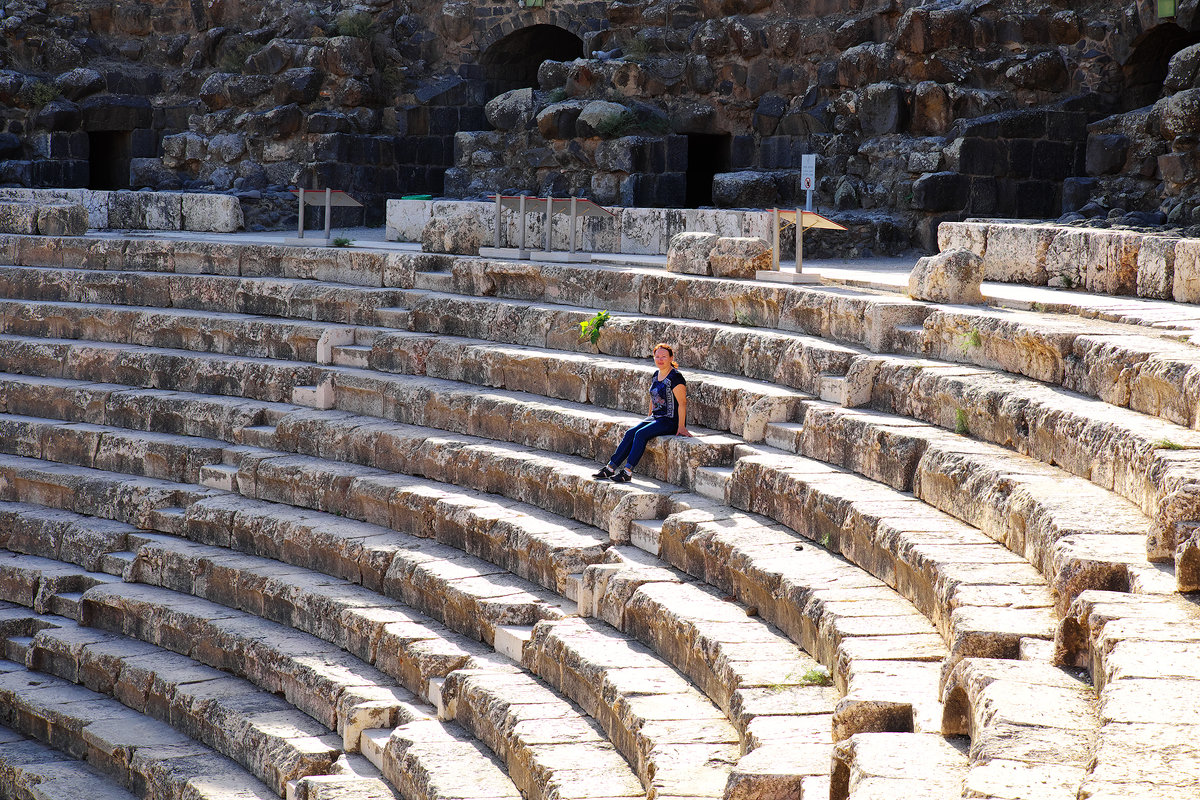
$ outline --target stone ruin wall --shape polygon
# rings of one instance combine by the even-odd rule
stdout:
[[[1155,3],[903,2],[896,0],[710,0],[612,3],[547,0],[545,7],[525,8],[512,0],[337,4],[241,0],[136,2],[0,0],[0,185],[118,187],[231,191],[242,197],[252,225],[288,224],[287,186],[347,188],[369,200],[368,222],[382,220],[382,199],[415,192],[467,197],[492,192],[583,193],[607,205],[752,207],[797,204],[800,155],[819,155],[818,204],[871,231],[876,252],[933,245],[938,222],[972,216],[1047,218],[1078,209],[1099,217],[1114,207],[1188,225],[1196,191],[1195,135],[1200,119],[1195,1],[1183,3],[1173,22],[1159,22]]]

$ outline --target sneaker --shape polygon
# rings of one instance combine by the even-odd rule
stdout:
[[[600,470],[593,474],[593,477],[599,479],[605,479],[612,478],[616,471],[611,466],[606,464]]]
[[[619,470],[610,479],[615,483],[622,483],[629,482],[632,476],[630,471],[626,469]]]

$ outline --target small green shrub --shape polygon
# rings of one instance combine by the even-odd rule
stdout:
[[[829,670],[823,666],[819,666],[808,670],[801,676],[800,680],[803,685],[807,685],[828,686],[832,684],[832,677]]]
[[[601,335],[601,330],[611,317],[608,311],[602,310],[593,317],[580,323],[581,332],[580,341],[587,340],[594,345],[597,343]]]
[[[967,435],[969,432],[968,419],[966,412],[962,409],[955,409],[955,423],[954,428],[956,434],[963,435]]]
[[[1184,446],[1169,439],[1165,438],[1153,442],[1156,449],[1181,450],[1185,449]]]
[[[261,48],[260,44],[252,40],[247,39],[237,43],[220,56],[216,65],[219,71],[229,73],[242,73],[245,68],[247,59]]]
[[[547,101],[550,103],[559,103],[566,99],[566,91],[564,87],[556,87],[548,92],[547,97]]]
[[[52,84],[39,81],[34,81],[23,86],[20,93],[22,98],[31,106],[43,106],[59,97],[59,90]]]
[[[734,323],[741,326],[754,326],[754,321],[753,317],[749,312],[742,310],[737,310],[734,314]]]
[[[1069,273],[1063,272],[1059,276],[1064,288],[1069,289],[1073,288],[1075,283],[1073,276]]]
[[[638,128],[638,121],[636,115],[631,111],[627,109],[620,113],[612,115],[600,120],[595,126],[596,131],[602,138],[617,138],[629,135]]]
[[[374,19],[369,13],[361,12],[357,13],[346,11],[335,17],[334,28],[336,35],[360,38],[369,38],[374,35],[376,28]]]
[[[342,248],[351,246],[353,244],[353,240],[347,237],[337,237],[332,240],[332,246]]]

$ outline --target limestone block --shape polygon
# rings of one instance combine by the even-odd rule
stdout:
[[[140,229],[144,227],[144,207],[138,200],[137,193],[126,191],[109,192],[109,227],[117,230]]]
[[[422,231],[422,249],[427,252],[448,253],[463,255],[478,255],[479,248],[487,239],[487,233],[478,215],[467,212],[461,212],[448,216],[438,216],[431,218]]]
[[[1089,238],[1090,230],[1071,228],[1051,228],[1051,238],[1046,247],[1044,257],[1044,264],[1047,278],[1046,285],[1057,288],[1073,288],[1082,285],[1085,269],[1085,262],[1090,257]]]
[[[1176,302],[1196,303],[1200,302],[1200,240],[1192,239],[1182,239],[1177,242],[1174,252],[1174,272],[1172,282],[1172,297]]]
[[[637,208],[623,208],[621,212],[621,240],[619,252],[630,254],[663,254],[669,241],[664,238],[666,215],[665,209]]]
[[[388,241],[419,242],[426,224],[432,216],[433,201],[415,200],[388,199],[386,211],[386,232],[385,237]]]
[[[183,226],[182,205],[182,195],[178,193],[158,192],[137,192],[136,194],[144,209],[144,227],[148,230],[181,230]]]
[[[743,217],[746,212],[714,209],[685,209],[683,213],[684,221],[684,230],[708,232],[727,237],[745,235],[745,231]]]
[[[753,278],[756,271],[771,269],[771,251],[766,241],[758,237],[719,237],[711,253],[709,261],[712,275],[718,277]]]
[[[40,206],[37,211],[37,232],[42,235],[53,236],[79,236],[85,234],[88,228],[88,214],[86,208],[79,204],[65,204],[60,204]]]
[[[581,249],[590,252],[601,252],[608,253],[619,252],[622,238],[622,215],[618,212],[610,216],[590,217],[585,218],[581,224]]]
[[[1136,292],[1138,296],[1166,300],[1172,299],[1175,266],[1175,256],[1177,239],[1158,236],[1142,236],[1138,250],[1137,265]]]
[[[13,234],[30,235],[37,233],[37,207],[31,204],[9,202],[0,204],[0,232]]]
[[[181,195],[182,230],[216,232],[235,232],[243,227],[244,220],[240,203],[237,198],[231,195],[187,193]]]
[[[1091,230],[1088,243],[1088,258],[1084,261],[1083,286],[1087,291],[1119,295],[1132,295],[1136,293],[1138,244],[1143,237],[1139,233],[1124,231]]]
[[[765,211],[745,211],[743,215],[743,231],[741,235],[745,237],[759,237],[769,244],[773,241],[773,233],[771,228],[773,221],[773,213]]]
[[[937,229],[939,251],[946,251],[956,249],[969,249],[982,257],[986,256],[989,233],[995,226],[985,223],[955,222],[942,222]]]
[[[87,209],[89,220],[88,224],[89,228],[98,229],[107,229],[109,225],[109,198],[110,192],[102,190],[79,190],[79,197],[74,201],[82,203]]]
[[[909,276],[908,294],[915,299],[951,303],[983,303],[983,298],[980,288],[984,272],[983,259],[970,250],[960,249],[941,253],[936,256],[921,258]]]
[[[667,261],[667,271],[700,275],[710,275],[709,255],[720,238],[716,233],[683,232],[671,238]]]
[[[984,257],[984,279],[989,280],[1037,285],[1046,285],[1051,262],[1047,252],[1059,229],[1047,226],[1000,224],[987,226],[983,252],[972,246],[965,247]],[[970,234],[973,240],[977,234]]]

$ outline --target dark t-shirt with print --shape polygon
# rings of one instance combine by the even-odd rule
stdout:
[[[680,371],[672,368],[664,379],[659,379],[657,370],[653,375],[650,387],[650,393],[653,417],[659,419],[669,419],[678,424],[678,405],[673,391],[676,386],[687,384]]]

